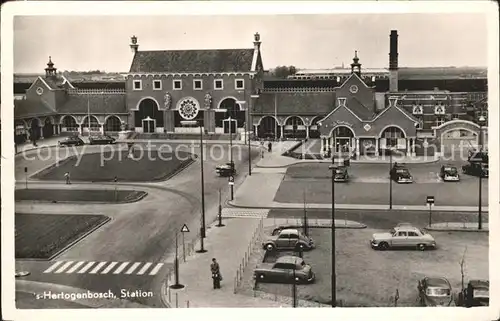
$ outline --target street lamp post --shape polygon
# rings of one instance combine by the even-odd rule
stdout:
[[[332,173],[331,182],[331,186],[332,190],[331,197],[332,215],[331,224],[331,267],[332,271],[331,272],[331,304],[332,308],[336,308],[336,257],[335,248],[336,250],[335,241],[335,228],[336,230],[335,223],[335,175],[337,167],[333,164],[328,167]]]
[[[204,253],[208,251],[204,249],[205,228],[206,230],[205,223],[205,208],[204,185],[204,169],[203,146],[203,127],[201,121],[199,125],[200,129],[200,150],[201,172],[201,210],[202,218],[200,234],[200,249],[195,252],[202,253]]]
[[[479,176],[478,207],[478,229],[481,230],[482,228],[482,178],[483,174],[481,169],[481,171]],[[479,118],[479,127],[480,125],[479,132],[478,144],[479,150],[479,154],[482,158],[483,144],[484,144],[483,139],[483,125],[486,120],[484,116],[482,114]]]
[[[251,176],[251,159],[252,161],[251,154],[251,149],[250,132],[251,126],[250,105],[252,104],[249,104],[246,110],[247,110],[246,115],[246,130],[247,134],[245,136],[248,149],[248,175]],[[244,105],[247,103],[244,99],[243,101],[237,101],[235,102],[240,105]]]
[[[387,149],[389,153],[390,164],[389,169],[389,210],[392,210],[393,201],[392,200],[392,179],[391,175],[392,167],[392,149]]]
[[[230,158],[230,163],[231,171],[230,176],[232,179],[231,183],[235,182],[234,181],[234,166],[232,154],[232,121],[233,121],[231,117],[228,118],[229,122],[229,126],[230,146],[230,152],[229,150]],[[234,189],[233,184],[230,184],[230,196],[232,202],[234,199]]]

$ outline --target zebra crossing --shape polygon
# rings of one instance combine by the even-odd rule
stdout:
[[[153,276],[157,274],[165,264],[163,263],[143,262],[117,262],[115,261],[111,262],[103,261],[105,262],[87,261],[56,261],[46,269],[43,273],[62,274],[99,274],[103,275],[108,274],[116,275],[120,274],[131,275],[146,275]]]
[[[269,209],[258,209],[236,208],[232,208],[228,207],[230,208],[223,208],[221,213],[223,217],[234,218],[267,218],[267,217],[269,213]]]

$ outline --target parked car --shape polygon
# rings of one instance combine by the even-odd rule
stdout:
[[[440,171],[440,177],[444,182],[455,181],[460,181],[460,177],[458,171],[458,170],[455,166],[447,165],[442,165]]]
[[[254,278],[259,282],[267,282],[271,281],[283,283],[313,283],[315,276],[310,265],[306,264],[302,258],[294,256],[283,256],[278,258],[275,263],[263,263],[254,270]]]
[[[401,164],[394,164],[394,165],[390,171],[390,178],[396,182],[399,183],[413,183],[413,178],[409,170],[405,165]]]
[[[89,139],[89,143],[90,145],[105,144],[114,144],[116,140],[116,139],[110,136],[106,135],[100,135],[98,136],[90,136]]]
[[[216,166],[216,172],[219,176],[224,177],[233,176],[237,173],[236,172],[234,165],[234,162],[224,164]]]
[[[416,227],[404,225],[403,226],[399,226],[392,229],[386,233],[374,233],[370,242],[372,248],[382,250],[386,250],[390,248],[416,248],[422,251],[427,249],[436,247],[436,240],[429,234]]]
[[[476,176],[480,176],[487,178],[489,174],[489,169],[488,164],[479,162],[470,162],[467,164],[462,166],[462,172],[465,174]]]
[[[70,136],[68,137],[67,137],[61,141],[59,141],[59,145],[62,146],[80,146],[85,144],[83,140],[80,137],[76,136]]]
[[[450,306],[453,301],[452,289],[450,283],[446,278],[442,277],[426,277],[419,281],[417,287],[419,294],[419,301],[422,306],[433,307],[443,307]]]
[[[345,166],[340,166],[335,169],[334,180],[336,182],[347,182],[349,179],[348,168]]]
[[[475,150],[470,150],[468,154],[468,161],[472,162],[476,161],[486,163],[488,163],[489,159],[488,152],[487,150],[480,150],[482,151],[477,150],[473,149]]]
[[[466,288],[463,289],[458,295],[457,306],[467,307],[484,306],[489,306],[489,280],[470,280]]]
[[[277,235],[273,235],[268,238],[262,242],[262,247],[268,251],[281,250],[299,250],[297,249],[306,250],[310,250],[315,247],[313,239],[303,234],[297,229],[285,229],[280,231]]]

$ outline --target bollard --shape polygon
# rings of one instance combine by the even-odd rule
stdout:
[[[175,293],[175,300],[176,298],[175,303],[177,309],[178,307],[178,293]]]
[[[168,298],[169,304],[171,301],[171,291],[169,286],[168,288]]]
[[[187,308],[189,308],[189,300],[187,300]]]

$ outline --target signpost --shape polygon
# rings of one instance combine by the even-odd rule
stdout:
[[[25,179],[25,188],[28,189],[28,185],[27,176],[28,168],[26,167],[24,167]]]
[[[179,270],[178,251],[178,232],[176,232],[175,239],[175,259],[174,263],[175,279],[175,284],[171,285],[170,288],[175,289],[180,289],[184,288],[184,285],[180,284],[179,281]],[[181,230],[184,229],[184,225]]]
[[[231,176],[229,176],[229,183],[228,183],[230,187],[230,191],[231,201],[235,200],[234,199],[234,177],[231,173]]]
[[[220,227],[226,226],[222,223],[222,213],[221,196],[221,190],[219,189],[219,197],[218,214],[218,224],[215,226]]]
[[[115,175],[114,180],[114,199],[116,203],[117,201],[117,185],[118,179]]]
[[[433,225],[432,224],[432,207],[435,202],[435,200],[434,196],[427,196],[427,197],[426,201],[429,207],[429,226]]]
[[[189,229],[186,224],[184,224],[181,229],[182,237],[183,256],[183,261],[186,262],[185,245],[185,233],[189,232]]]

